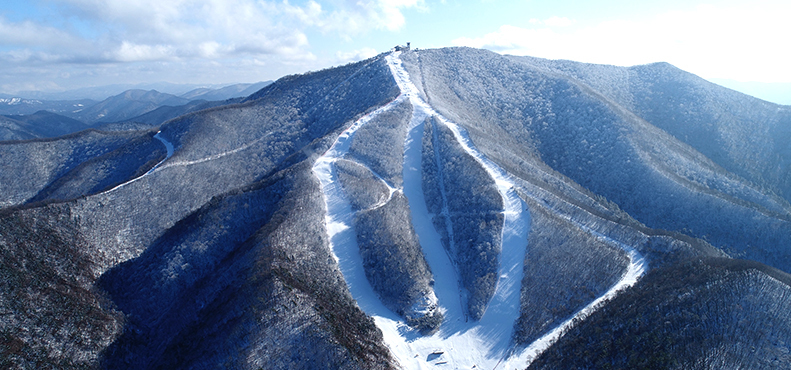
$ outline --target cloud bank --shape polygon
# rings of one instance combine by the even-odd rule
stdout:
[[[624,66],[666,61],[688,71],[693,71],[706,78],[726,77],[743,81],[791,82],[791,69],[784,67],[791,64],[791,53],[780,40],[791,34],[791,23],[787,19],[789,12],[778,11],[777,7],[764,7],[751,2],[743,5],[727,7],[701,5],[689,11],[677,11],[658,14],[648,19],[603,21],[594,25],[576,26],[574,20],[556,17],[543,20],[531,19],[529,27],[504,25],[494,32],[476,38],[460,38],[453,40],[453,44],[488,49],[507,54],[526,55],[555,59],[563,59]]]
[[[191,68],[208,71],[213,62],[232,68],[268,66],[286,70],[288,65],[310,65],[316,58],[311,49],[308,33],[313,32],[347,39],[374,30],[396,31],[405,25],[404,9],[424,7],[423,0],[333,0],[292,3],[286,0],[51,0],[45,3],[36,3],[48,13],[40,19],[11,20],[0,13],[0,61],[8,66],[0,75],[0,80],[8,81],[0,87],[6,91],[34,87],[18,78],[20,74],[30,75],[37,66],[42,74],[53,73],[42,68],[68,70],[69,75],[101,74],[112,68],[118,73],[133,73],[142,71],[135,64],[149,63],[150,72],[165,66]],[[362,49],[352,53],[345,53],[338,57],[355,58],[372,54],[370,49]]]

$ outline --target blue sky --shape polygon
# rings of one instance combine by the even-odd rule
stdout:
[[[791,2],[784,0],[729,1],[671,0],[654,1],[486,0],[453,1],[411,0],[79,0],[3,0],[0,11],[0,92],[13,93],[28,90],[55,91],[110,84],[159,82],[207,84],[260,81],[349,62],[377,54],[406,41],[421,48],[465,45],[503,53],[627,66],[663,60],[707,79],[725,79],[771,83],[791,83],[791,55],[786,42],[791,32]]]

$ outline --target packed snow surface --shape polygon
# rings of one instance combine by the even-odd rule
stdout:
[[[463,128],[445,119],[422,99],[401,63],[400,52],[393,52],[385,58],[402,93],[396,100],[359,119],[341,134],[329,150],[314,163],[313,170],[320,181],[327,208],[326,223],[332,249],[351,292],[361,309],[373,317],[384,335],[384,340],[401,366],[410,369],[460,369],[464,368],[499,369],[524,368],[537,355],[554,343],[571,324],[574,318],[584,318],[623,288],[634,284],[644,269],[643,259],[632,248],[586,228],[600,237],[619,246],[628,252],[632,261],[625,276],[605,294],[529,346],[516,348],[512,339],[514,324],[519,316],[520,304],[520,291],[530,220],[530,216],[525,204],[516,193],[514,183],[506,172],[477,150]],[[357,130],[379,114],[391,109],[406,98],[414,107],[405,144],[403,182],[403,189],[394,189],[388,184],[392,191],[403,191],[409,202],[414,227],[435,279],[434,289],[445,319],[435,334],[425,336],[406,325],[403,319],[385,307],[366,279],[353,225],[354,214],[335,172],[334,162],[346,155]],[[426,118],[433,116],[450,129],[465,151],[478,160],[494,180],[505,204],[501,254],[497,287],[486,311],[480,321],[467,321],[461,301],[461,292],[456,271],[431,221],[422,190],[421,157],[423,126]]]

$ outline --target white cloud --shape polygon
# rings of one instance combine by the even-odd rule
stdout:
[[[28,20],[11,23],[0,16],[0,60],[17,63],[81,63],[132,62],[183,59],[225,59],[230,58],[276,56],[288,59],[304,59],[313,56],[307,49],[308,43],[301,20],[287,16],[288,3],[274,3],[252,0],[140,0],[136,1],[116,0],[61,0],[62,7],[55,7],[62,18],[57,27]]]
[[[4,45],[28,46],[37,45],[55,46],[72,38],[69,34],[52,27],[43,26],[30,21],[16,22],[10,22],[0,16],[0,39]]]
[[[376,29],[387,30],[397,29],[405,24],[403,10],[422,7],[423,0],[310,0],[293,4],[282,0],[50,0],[46,16],[10,21],[0,16],[0,80],[6,92],[33,86],[50,89],[56,84],[65,88],[100,84],[162,80],[174,82],[197,81],[215,83],[256,81],[276,78],[285,74],[326,67],[333,63],[363,59],[375,51],[371,49],[362,49],[340,55],[328,54],[320,60],[313,52],[307,35],[320,31],[331,38],[348,37]]]
[[[104,33],[102,41],[116,45],[116,55],[123,56],[129,54],[128,45],[137,45],[132,54],[143,56],[166,58],[220,58],[238,54],[277,54],[281,52],[299,52],[299,48],[306,46],[304,34],[298,26],[300,19],[296,20],[289,4],[249,0],[139,0],[135,1],[119,0],[60,0],[71,6],[70,11],[91,22],[99,31]]]
[[[568,18],[564,17],[554,16],[544,20],[535,19],[535,18],[529,20],[529,23],[535,25],[544,25],[550,27],[567,27],[572,25],[577,22]]]
[[[147,61],[168,59],[173,54],[172,47],[165,45],[147,45],[135,44],[127,42],[123,42],[121,46],[115,51],[106,54],[107,59],[123,62],[128,62]]]
[[[401,11],[412,8],[425,11],[426,7],[423,0],[338,0],[330,1],[324,6],[317,7],[310,3],[310,18],[310,24],[315,25],[325,32],[334,32],[346,37],[356,35],[374,29],[393,31],[401,29],[406,23],[405,17]]]
[[[611,20],[588,27],[572,27],[571,21],[555,17],[542,21],[530,21],[535,26],[527,28],[505,25],[497,31],[475,38],[461,38],[454,40],[453,44],[485,48],[508,54],[529,55],[553,59],[568,59],[586,62],[622,65],[631,65],[665,61],[706,78],[722,77],[746,81],[791,82],[791,52],[785,45],[785,37],[791,33],[791,23],[786,20],[791,8],[764,7],[747,3],[737,7],[700,6],[690,11],[667,12],[648,19],[634,20]]]
[[[38,56],[38,60],[55,60],[73,62],[129,62],[205,58],[216,60],[241,57],[263,58],[267,56],[298,60],[312,58],[306,33],[312,28],[346,38],[375,29],[395,31],[403,27],[406,21],[402,11],[409,8],[421,9],[425,7],[423,0],[327,0],[322,3],[312,0],[298,6],[284,0],[51,0],[66,26],[58,28],[29,21],[13,23],[0,18],[0,46],[14,52],[0,53],[0,59],[17,60],[24,57],[23,48],[30,48],[30,57]],[[83,29],[80,33],[68,25],[70,21],[77,20]]]
[[[350,52],[342,52],[340,51],[336,52],[336,59],[339,64],[344,63],[353,62],[365,59],[370,58],[378,54],[377,50],[370,48],[362,48],[364,49],[354,50]]]

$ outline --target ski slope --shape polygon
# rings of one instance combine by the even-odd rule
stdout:
[[[359,119],[340,135],[328,151],[314,162],[313,170],[320,182],[327,208],[325,219],[331,247],[350,290],[361,309],[374,318],[377,325],[383,332],[385,342],[401,366],[408,369],[457,369],[465,368],[500,369],[525,368],[539,354],[551,345],[571,326],[575,319],[583,319],[623,288],[633,285],[646,269],[643,259],[634,249],[581,225],[587,231],[627,251],[631,260],[630,266],[620,281],[603,295],[530,345],[517,348],[512,341],[514,325],[519,316],[521,283],[530,222],[530,216],[525,204],[516,193],[515,184],[508,173],[477,150],[464,129],[440,115],[423,100],[400,61],[400,52],[394,52],[385,57],[401,93],[395,100]],[[405,324],[404,320],[383,305],[365,276],[353,224],[354,213],[334,170],[334,163],[346,155],[357,130],[380,114],[391,109],[407,98],[414,109],[405,142],[403,188],[390,191],[402,191],[409,201],[413,225],[433,274],[435,294],[445,319],[435,334],[424,336]],[[456,271],[434,227],[424,199],[421,169],[423,123],[432,115],[451,130],[464,150],[477,160],[494,180],[505,204],[501,254],[496,290],[483,317],[478,321],[467,321]]]

